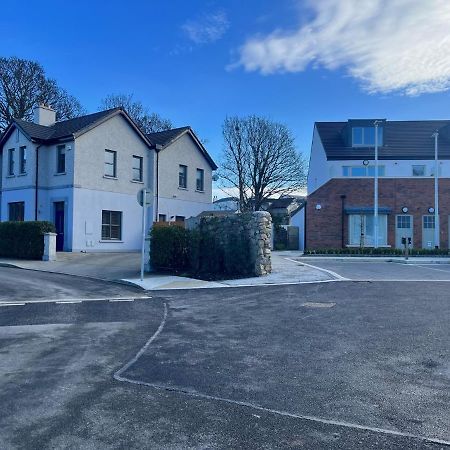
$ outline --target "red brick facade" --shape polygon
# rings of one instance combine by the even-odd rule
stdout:
[[[348,245],[348,215],[344,214],[344,220],[342,221],[342,201],[341,196],[345,194],[344,204],[346,208],[359,207],[373,207],[374,199],[374,178],[358,179],[333,179],[308,196],[306,211],[306,238],[305,247],[309,249],[330,248],[342,248],[342,222],[344,226],[344,244]],[[392,211],[388,216],[388,245],[395,248],[395,216],[403,213],[401,210],[405,205],[408,209],[408,214],[413,216],[413,237],[414,247],[422,247],[422,215],[429,215],[428,209],[434,206],[434,178],[379,178],[379,208],[388,208]],[[448,220],[450,213],[450,179],[439,179],[440,248],[449,248],[449,241]],[[321,204],[321,209],[316,209],[317,204]]]

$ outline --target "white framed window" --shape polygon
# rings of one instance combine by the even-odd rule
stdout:
[[[117,152],[111,150],[105,149],[105,160],[104,165],[105,169],[104,174],[107,178],[108,177],[116,178],[117,174]]]
[[[362,165],[363,166],[342,166],[342,175],[345,177],[375,177],[375,166],[373,165],[366,166]],[[378,176],[385,176],[385,165],[378,165]]]
[[[423,228],[426,229],[434,229],[435,227],[435,216],[433,215],[424,215],[423,218]]]
[[[413,165],[412,168],[412,175],[414,176],[421,177],[425,176],[426,166],[424,165]]]
[[[351,214],[349,217],[349,245],[368,246],[374,246],[374,214]],[[382,214],[378,216],[378,246],[387,246],[387,214]]]
[[[185,165],[179,165],[179,188],[187,189],[187,166]]]
[[[352,147],[361,146],[375,146],[375,127],[352,127]],[[381,146],[383,145],[383,128],[378,126],[378,145]]]
[[[196,190],[199,191],[204,191],[204,170],[202,169],[197,168],[196,173]]]
[[[121,240],[122,234],[122,211],[118,211],[102,210],[102,240]]]
[[[26,172],[27,153],[26,146],[21,146],[19,149],[19,173],[21,174],[25,174]]]
[[[133,160],[132,173],[132,180],[142,182],[143,180],[143,157],[133,155],[132,162]]]
[[[13,176],[14,174],[14,167],[15,149],[13,148],[8,150],[8,175]]]
[[[65,173],[66,169],[66,152],[65,145],[58,145],[57,148],[56,173],[61,174]]]

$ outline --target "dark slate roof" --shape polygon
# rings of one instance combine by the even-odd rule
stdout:
[[[435,131],[439,131],[439,159],[450,159],[450,120],[431,120],[429,121],[387,121],[383,123],[383,145],[379,147],[379,160],[398,160],[415,159],[419,160],[434,159],[434,139],[432,135]],[[322,142],[328,160],[369,160],[374,159],[374,147],[351,147],[346,138],[348,131],[348,122],[316,122],[316,127]]]
[[[32,138],[41,141],[52,141],[71,136],[93,125],[100,120],[101,120],[119,110],[121,108],[114,108],[112,109],[103,111],[75,118],[57,122],[51,126],[43,126],[34,123],[16,119],[15,121],[21,129]]]
[[[190,131],[195,137],[195,134],[189,126],[185,126],[164,131],[145,134],[147,138],[153,145],[157,145],[163,147],[163,148],[169,144],[175,139],[187,131]],[[200,150],[214,171],[217,169],[217,166],[207,151],[200,142],[197,137],[196,139]]]
[[[159,132],[149,133],[146,135],[152,144],[157,145],[165,146],[166,145],[175,139],[186,131],[190,129],[190,127],[179,127],[181,128],[176,128],[164,131]]]

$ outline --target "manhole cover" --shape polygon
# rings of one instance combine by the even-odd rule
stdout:
[[[329,308],[334,307],[336,303],[330,302],[308,302],[301,304],[301,306],[311,308]]]

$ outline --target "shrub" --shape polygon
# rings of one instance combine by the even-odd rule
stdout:
[[[179,271],[187,270],[189,266],[188,249],[188,230],[178,226],[162,227],[154,226],[151,231],[151,262],[152,266],[158,269],[163,269]]]
[[[23,222],[4,222],[0,223],[0,257],[6,257],[24,259],[41,259],[44,251],[44,239],[43,234],[47,232],[55,232],[55,228],[52,223],[43,221],[25,221]]]
[[[355,255],[394,256],[400,256],[404,255],[404,251],[402,249],[390,248],[369,248],[365,247],[361,248],[357,247],[348,247],[350,248],[329,249],[308,249],[304,251],[304,255]],[[414,248],[409,251],[409,256],[446,256],[450,255],[450,251],[447,249],[426,249]]]

